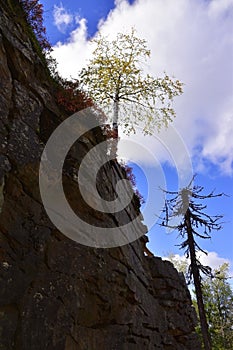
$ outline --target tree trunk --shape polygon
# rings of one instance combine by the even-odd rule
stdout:
[[[113,121],[113,130],[116,131],[117,136],[118,138],[118,124],[119,108],[119,101],[117,97],[114,101],[114,106]]]
[[[201,327],[202,337],[203,335],[204,349],[207,350],[211,350],[211,343],[206,315],[203,300],[203,296],[201,286],[200,274],[196,259],[196,255],[194,239],[192,229],[190,217],[190,210],[188,209],[185,215],[185,223],[187,230],[190,255],[192,272],[193,276],[196,295],[198,308]]]
[[[110,154],[111,159],[115,159],[117,156],[118,137],[118,124],[119,106],[119,101],[117,97],[114,99],[114,103],[113,120],[113,137]]]

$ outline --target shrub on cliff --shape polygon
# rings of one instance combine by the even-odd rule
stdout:
[[[70,113],[74,113],[88,107],[94,106],[92,101],[84,92],[80,90],[78,81],[72,81],[60,78],[59,79],[58,84],[57,84],[55,96],[58,104],[65,109],[66,112]]]
[[[43,51],[44,50],[50,50],[51,46],[49,42],[46,37],[46,29],[43,24],[43,5],[39,3],[39,0],[19,0],[25,13],[26,19],[28,23],[31,27],[36,36],[37,39]]]

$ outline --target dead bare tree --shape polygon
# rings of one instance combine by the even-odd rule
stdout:
[[[212,230],[220,230],[222,226],[219,220],[224,216],[220,215],[210,216],[203,211],[207,208],[207,204],[197,203],[197,200],[202,200],[223,196],[223,193],[218,194],[214,194],[214,191],[202,196],[203,186],[193,186],[193,178],[188,186],[179,191],[175,192],[164,191],[170,198],[165,200],[165,205],[163,213],[161,217],[162,221],[160,225],[173,229],[178,230],[179,234],[184,240],[179,244],[180,248],[185,250],[185,254],[187,258],[190,258],[189,273],[190,280],[193,279],[197,300],[198,309],[204,346],[204,350],[211,350],[211,342],[206,315],[203,301],[202,286],[202,273],[209,276],[212,276],[211,267],[202,265],[197,256],[197,252],[203,252],[207,254],[199,245],[195,238],[210,239]],[[178,220],[179,224],[172,224],[172,220]]]

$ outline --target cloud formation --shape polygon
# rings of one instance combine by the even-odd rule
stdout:
[[[196,169],[204,164],[206,160],[217,166],[223,174],[233,175],[233,101],[232,97],[233,87],[233,68],[232,33],[233,0],[212,0],[208,1],[200,0],[137,0],[132,6],[125,0],[117,0],[115,9],[110,12],[106,20],[101,20],[99,24],[99,30],[111,39],[120,31],[125,32],[134,26],[139,36],[146,39],[151,52],[151,59],[145,67],[148,72],[156,77],[162,75],[164,70],[184,82],[184,94],[176,99],[174,106],[177,113],[177,117],[173,124],[181,136],[195,162]],[[85,19],[80,19],[77,28],[71,32],[68,40],[64,43],[58,43],[54,48],[54,56],[57,60],[60,73],[65,77],[77,76],[78,72],[85,64],[91,53],[91,45],[87,38],[87,25]],[[143,141],[160,159],[160,155],[149,136]],[[138,159],[150,162],[150,159],[138,153]],[[70,19],[68,14],[67,23]]]
[[[217,252],[211,251],[213,252],[208,252],[208,255],[207,255],[202,252],[200,252],[197,254],[200,261],[202,265],[206,266],[210,266],[212,269],[213,270],[218,270],[220,266],[224,264],[225,263],[231,264],[231,262],[230,260],[219,256]],[[183,255],[175,254],[173,257],[175,261],[183,263],[181,262],[183,262],[187,261],[186,257]],[[167,258],[165,257],[162,259],[166,260]]]
[[[64,7],[62,3],[61,2],[59,6],[55,5],[54,6],[53,12],[54,22],[55,25],[60,32],[65,33],[70,24],[72,24],[74,20],[74,15],[68,12]]]

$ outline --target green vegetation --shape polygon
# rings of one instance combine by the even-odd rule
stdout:
[[[229,263],[224,263],[219,268],[212,271],[212,276],[202,276],[202,281],[201,285],[206,316],[209,327],[209,331],[211,339],[212,350],[229,350],[233,349],[233,291],[229,282],[228,282],[231,277],[229,275]],[[170,254],[167,259],[172,262],[178,271],[183,273],[187,277],[189,264],[188,260],[179,260],[174,254]],[[198,315],[198,306],[195,292],[194,292],[192,301]],[[202,342],[200,320],[198,317],[199,324],[196,328]],[[202,349],[204,349],[204,344],[202,343]]]
[[[233,349],[233,291],[228,281],[229,275],[229,264],[225,263],[218,270],[214,270],[213,274],[216,278],[209,277],[205,277],[202,283],[202,288],[203,298],[207,320],[209,325],[209,330],[211,338],[213,350],[229,350]],[[197,304],[196,300],[193,302],[196,309],[197,309]],[[200,335],[200,324],[197,330]]]

